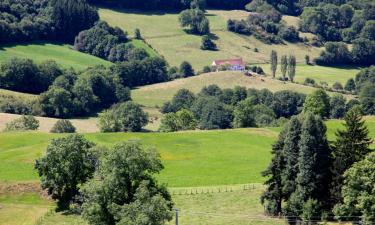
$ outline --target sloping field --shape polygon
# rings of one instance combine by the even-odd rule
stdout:
[[[178,133],[144,133],[86,134],[87,138],[101,145],[111,145],[117,142],[128,140],[138,140],[146,146],[154,146],[160,152],[165,168],[159,176],[160,181],[167,184],[171,187],[184,187],[252,183],[260,183],[264,180],[259,173],[267,166],[270,156],[270,147],[276,137],[277,133],[266,129],[241,129],[237,130],[184,132]],[[42,155],[51,138],[61,135],[30,132],[19,132],[17,133],[0,133],[0,171],[4,171],[0,175],[0,182],[33,182],[39,179],[33,168],[34,160]]]
[[[237,10],[230,11],[212,10],[208,10],[207,14],[210,21],[211,31],[215,36],[219,51],[204,51],[200,49],[201,41],[201,36],[189,35],[180,28],[177,13],[159,12],[143,12],[130,10],[107,9],[103,8],[99,10],[101,19],[107,21],[113,26],[117,26],[131,33],[138,27],[141,31],[143,38],[161,54],[173,66],[177,66],[183,61],[189,61],[197,71],[207,65],[211,65],[212,61],[216,59],[222,59],[242,57],[247,63],[265,63],[269,61],[270,54],[271,50],[276,50],[280,55],[285,54],[292,54],[296,55],[298,62],[303,62],[305,55],[309,54],[311,58],[318,56],[321,49],[307,46],[301,43],[297,44],[288,43],[277,45],[267,45],[254,38],[235,34],[226,30],[226,23],[229,18],[238,19],[246,18],[248,12]],[[258,48],[259,52],[254,52],[254,48]]]
[[[240,72],[232,72],[224,71],[226,72],[210,73],[183,79],[180,79],[169,82],[157,84],[141,87],[132,91],[132,97],[136,102],[149,107],[161,106],[165,102],[171,100],[173,96],[179,89],[186,88],[196,93],[200,91],[205,86],[215,84],[222,88],[232,88],[236,86],[242,86],[249,88],[261,89],[266,88],[272,91],[291,90],[308,94],[316,90],[315,88],[298,84],[287,82],[282,82],[276,79],[272,79],[268,77],[262,77],[258,76],[249,77]]]
[[[38,63],[47,60],[53,60],[62,66],[66,68],[72,67],[78,70],[82,70],[90,66],[99,65],[112,65],[109,61],[104,60],[97,57],[93,56],[73,50],[72,46],[63,44],[37,43],[32,44],[17,45],[7,46],[0,46],[0,62],[8,60],[14,57],[27,58],[31,59]]]

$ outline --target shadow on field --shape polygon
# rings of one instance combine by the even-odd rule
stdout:
[[[18,46],[22,46],[26,47],[30,45],[37,45],[44,46],[48,44],[59,45],[57,46],[62,46],[66,45],[65,43],[54,41],[33,41],[29,42],[19,42],[9,43],[1,45],[0,46],[0,50],[5,50],[5,48],[10,48]]]

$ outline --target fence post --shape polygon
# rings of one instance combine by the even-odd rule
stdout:
[[[175,219],[176,225],[178,225],[178,209],[175,209],[176,217]]]

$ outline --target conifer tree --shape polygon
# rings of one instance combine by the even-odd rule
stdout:
[[[327,201],[329,197],[329,185],[331,177],[330,173],[331,159],[331,153],[326,135],[326,127],[321,118],[310,113],[307,113],[304,117],[301,129],[301,137],[299,143],[299,149],[300,149],[298,161],[298,168],[299,170],[296,181],[297,183],[296,192],[293,193],[293,201],[289,203],[289,209],[302,212],[298,215],[303,215],[303,205],[308,201],[317,201],[321,206],[320,210],[326,209]]]
[[[369,138],[369,131],[364,122],[362,118],[361,110],[357,107],[353,107],[345,116],[344,119],[345,121],[343,130],[338,130],[336,133],[336,140],[332,145],[334,161],[332,167],[333,178],[331,188],[331,196],[334,204],[340,203],[342,201],[341,190],[343,184],[344,178],[343,179],[344,172],[348,169],[356,162],[363,160],[368,153],[371,152],[370,145],[372,142],[371,138]]]
[[[298,165],[299,147],[298,145],[300,140],[301,128],[301,123],[297,117],[294,117],[290,120],[284,142],[283,152],[285,160],[285,168],[282,174],[283,192],[287,200],[295,190],[296,186],[295,180],[297,176],[298,172]]]
[[[291,82],[294,82],[294,80],[296,72],[296,57],[294,55],[290,55],[292,56],[289,56],[288,61],[288,76]]]
[[[283,197],[282,191],[282,187],[281,174],[284,168],[285,161],[284,163],[283,153],[284,141],[288,125],[285,125],[284,128],[279,135],[278,139],[272,147],[272,151],[273,157],[270,164],[266,170],[262,174],[262,176],[270,178],[263,184],[267,185],[267,188],[261,197],[261,202],[264,206],[265,210],[268,215],[275,216],[279,215],[281,213]]]

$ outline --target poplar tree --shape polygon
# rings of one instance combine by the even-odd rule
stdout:
[[[361,111],[358,107],[354,107],[345,115],[344,119],[345,121],[343,130],[338,130],[336,133],[336,140],[332,145],[334,160],[332,167],[333,178],[331,188],[331,194],[334,205],[343,201],[341,191],[344,180],[343,174],[347,170],[356,162],[363,160],[367,154],[371,151],[370,144],[373,142],[369,136],[369,131],[364,122]]]
[[[294,82],[294,79],[296,71],[296,59],[294,55],[290,55],[292,56],[289,56],[288,61],[288,76],[291,82]]]
[[[286,55],[283,55],[281,58],[281,71],[283,79],[284,80],[286,79],[286,75],[288,67],[288,59]]]
[[[271,56],[271,69],[273,78],[275,78],[276,73],[277,69],[278,60],[277,56],[277,52],[273,50],[272,49]]]
[[[283,170],[282,177],[283,188],[282,189],[287,200],[295,190],[296,186],[295,180],[297,176],[299,170],[298,169],[299,144],[301,131],[301,123],[297,117],[292,117],[290,121],[288,126],[287,131],[284,142],[283,152],[285,160],[285,169]]]
[[[262,172],[262,176],[268,177],[268,180],[263,184],[267,185],[267,188],[261,197],[261,203],[264,205],[265,211],[268,215],[275,216],[279,215],[282,210],[282,203],[283,199],[282,186],[281,174],[284,168],[284,163],[285,165],[283,154],[284,141],[287,130],[287,125],[285,125],[283,130],[280,133],[277,141],[272,147],[272,153],[273,157],[270,164],[266,170]]]

